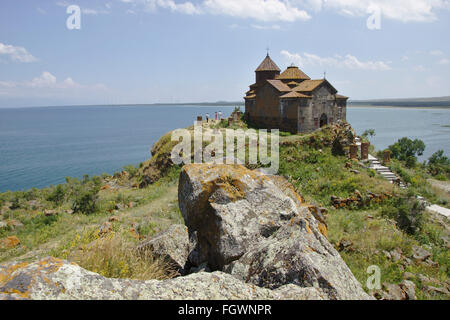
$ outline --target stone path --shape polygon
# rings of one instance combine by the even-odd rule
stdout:
[[[445,208],[437,205],[430,205],[426,207],[426,210],[430,212],[440,214],[445,216],[448,218],[450,218],[450,209]]]
[[[369,168],[373,169],[379,174],[386,179],[392,183],[395,181],[400,181],[399,186],[404,189],[407,187],[395,173],[391,172],[389,168],[381,165],[381,164],[377,158],[369,154],[368,157],[369,164]],[[418,197],[419,201],[425,202],[426,206],[426,210],[432,213],[439,214],[444,216],[448,218],[450,217],[450,209],[445,208],[434,204],[431,205],[425,201],[422,197]],[[355,145],[361,146],[361,141],[357,136]]]
[[[368,157],[369,164],[369,168],[374,170],[384,178],[392,183],[396,182],[394,181],[399,181],[399,184],[400,188],[406,188],[406,186],[397,175],[392,172],[391,172],[389,168],[385,166],[382,166],[378,159],[375,157],[369,154]],[[358,137],[355,138],[356,143],[355,144],[360,147],[361,145],[361,139]]]
[[[392,183],[399,181],[399,186],[404,189],[407,187],[395,173],[391,172],[389,168],[385,166],[382,166],[378,159],[375,157],[369,154],[368,158],[369,164],[369,168],[373,169],[374,170],[384,178]]]

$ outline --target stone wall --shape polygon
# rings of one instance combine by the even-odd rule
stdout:
[[[340,99],[336,100],[334,94],[328,86],[322,86],[314,92],[312,99],[279,99],[280,92],[267,83],[259,89],[256,99],[246,100],[246,105],[245,118],[262,128],[273,129],[277,129],[294,133],[305,133],[312,132],[320,128],[320,118],[326,116],[326,124],[331,124],[341,120],[346,120],[346,99]]]

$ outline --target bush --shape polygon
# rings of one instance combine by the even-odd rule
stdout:
[[[375,130],[373,129],[367,129],[369,130],[365,130],[361,136],[364,141],[368,141],[369,139],[369,137],[373,137],[377,134],[375,134]]]
[[[54,203],[58,206],[59,206],[64,202],[65,198],[65,193],[66,193],[63,186],[62,185],[58,185],[49,195],[47,198],[47,200]]]
[[[427,165],[427,169],[430,174],[434,176],[446,176],[448,179],[450,176],[450,159],[444,155],[444,151],[442,150],[438,150],[437,152],[433,153],[433,154],[429,159]]]
[[[387,148],[391,151],[391,157],[399,160],[406,161],[412,157],[416,158],[416,156],[421,156],[425,149],[425,145],[423,141],[418,139],[412,140],[406,137],[403,137],[397,141],[397,142]]]
[[[387,205],[382,208],[381,212],[382,216],[387,217],[396,221],[399,228],[409,234],[413,234],[417,233],[420,229],[423,223],[423,212],[425,208],[425,205],[416,199],[412,197],[406,198],[395,198],[389,201]]]
[[[408,156],[406,159],[405,163],[406,167],[410,168],[414,168],[416,166],[417,162],[417,161],[416,157],[412,156]]]
[[[130,178],[132,178],[136,176],[139,170],[139,168],[137,168],[133,165],[126,165],[128,166],[124,166],[123,169],[125,171],[130,175]]]
[[[91,214],[97,211],[98,194],[100,190],[101,186],[101,181],[99,177],[95,177],[91,180],[85,175],[81,183],[76,179],[72,181],[73,186],[72,189],[72,195],[73,201],[72,208],[75,213]]]

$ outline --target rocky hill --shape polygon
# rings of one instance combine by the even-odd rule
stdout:
[[[265,174],[260,165],[217,165],[195,164],[179,167],[170,162],[170,151],[174,144],[167,133],[152,149],[152,158],[137,168],[131,167],[112,176],[71,180],[61,186],[0,195],[0,298],[7,299],[372,299],[449,299],[448,264],[448,220],[425,212],[415,205],[410,193],[426,189],[423,195],[432,200],[439,196],[427,183],[427,177],[416,172],[415,178],[422,189],[403,190],[378,177],[362,163],[348,160],[346,153],[356,134],[348,124],[338,124],[307,135],[282,134],[280,146],[280,170],[277,176]],[[381,269],[380,289],[367,289],[368,269],[372,265]],[[336,199],[352,199],[339,206],[334,206]],[[237,123],[231,127],[245,127],[245,123]]]

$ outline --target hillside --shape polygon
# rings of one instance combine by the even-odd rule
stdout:
[[[393,161],[395,169],[410,177],[409,188],[405,190],[391,184],[357,161],[348,161],[345,152],[355,133],[348,125],[338,125],[324,128],[312,134],[298,135],[282,133],[280,144],[280,166],[279,175],[285,177],[301,198],[302,202],[320,223],[318,227],[338,252],[365,291],[378,298],[403,299],[405,291],[397,284],[412,283],[418,299],[449,299],[449,262],[448,221],[444,218],[426,213],[412,196],[418,193],[432,202],[447,197],[428,183],[430,176],[420,170],[407,169],[401,162]],[[181,167],[171,164],[170,152],[175,144],[167,133],[152,147],[152,158],[136,167],[127,165],[122,172],[109,176],[85,178],[81,180],[69,179],[66,184],[40,190],[34,189],[24,192],[11,192],[0,194],[0,263],[15,261],[34,261],[49,256],[73,261],[84,268],[109,278],[162,279],[174,277],[177,271],[164,261],[150,255],[144,258],[133,249],[141,242],[176,224],[183,224],[184,220],[179,207],[178,186]],[[367,268],[372,265],[380,266],[383,290],[372,291],[366,287]],[[212,125],[222,132],[226,128],[247,128],[246,124],[242,122],[230,126],[220,123]],[[250,170],[257,169],[260,165],[246,165]],[[342,205],[336,206],[331,199],[339,199]]]

